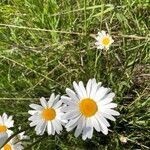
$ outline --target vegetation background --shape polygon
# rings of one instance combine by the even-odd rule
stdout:
[[[149,16],[150,6],[149,0],[0,0],[0,114],[5,112],[10,115],[14,115],[15,123],[15,129],[16,133],[20,125],[22,129],[26,129],[31,138],[25,149],[38,150],[48,150],[52,149],[65,150],[94,150],[98,150],[143,149],[150,149],[150,81],[150,53],[149,48],[150,34],[149,30],[150,20]],[[85,84],[89,79],[95,77],[98,81],[102,81],[104,86],[109,87],[117,94],[114,100],[118,105],[117,110],[121,113],[116,122],[111,122],[110,132],[107,136],[94,132],[94,137],[90,140],[82,141],[80,137],[75,139],[73,132],[67,133],[64,131],[62,135],[50,136],[45,135],[41,137],[35,135],[34,129],[29,128],[28,117],[29,104],[32,102],[37,103],[40,97],[43,96],[48,98],[52,92],[59,94],[65,94],[65,87],[72,87],[72,82],[83,80]],[[115,41],[107,53],[103,50],[96,49],[94,36],[101,30],[105,30],[109,32]],[[123,137],[128,140],[125,144],[122,139]]]

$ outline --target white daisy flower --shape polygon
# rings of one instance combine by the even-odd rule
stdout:
[[[16,142],[16,140],[12,139],[6,144],[5,144],[3,148],[0,149],[3,150],[23,150],[23,147],[21,142]]]
[[[12,116],[7,117],[9,116],[5,113],[2,114],[4,115],[0,115],[0,146],[2,146],[9,136],[12,135],[13,131],[12,132],[9,128],[13,127],[14,123],[13,119],[12,121]]]
[[[29,114],[33,115],[28,119],[33,122],[30,123],[30,125],[31,127],[36,126],[35,129],[37,135],[43,135],[46,129],[49,136],[50,135],[54,135],[55,133],[55,132],[59,135],[63,128],[62,125],[67,122],[64,120],[62,120],[62,115],[64,115],[64,114],[61,110],[62,101],[60,101],[60,97],[58,94],[55,98],[55,94],[53,93],[50,97],[49,101],[47,102],[43,96],[40,100],[41,104],[42,105],[32,104],[31,103],[30,107],[35,110],[31,110],[30,109]]]
[[[109,49],[110,46],[114,41],[111,36],[104,31],[100,31],[102,32],[98,32],[98,36],[96,38],[97,42],[94,44],[97,45],[97,49]]]
[[[80,81],[78,85],[76,82],[73,82],[74,91],[68,88],[66,90],[68,97],[67,96],[63,96],[61,97],[62,101],[67,105],[62,108],[62,112],[66,112],[64,116],[64,119],[68,119],[69,120],[65,127],[66,127],[67,132],[73,130],[76,126],[75,135],[77,138],[81,133],[82,135],[82,139],[85,140],[87,138],[91,139],[93,135],[93,129],[97,130],[96,131],[104,133],[105,135],[108,134],[108,128],[110,125],[107,119],[111,119],[109,120],[115,121],[115,118],[112,116],[118,116],[119,114],[120,113],[112,109],[118,106],[117,105],[117,104],[110,102],[114,99],[112,98],[116,95],[108,88],[103,88],[105,87],[101,86],[101,82],[97,83],[95,79],[90,79],[87,84],[85,88],[82,81]]]

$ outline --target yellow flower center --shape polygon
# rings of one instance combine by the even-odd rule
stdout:
[[[10,144],[6,144],[3,148],[5,150],[12,150],[12,148]]]
[[[105,36],[102,40],[102,44],[106,46],[109,45],[110,41],[110,38],[106,36],[106,38]]]
[[[86,117],[90,117],[94,115],[95,115],[95,114],[98,110],[98,108],[96,102],[92,99],[88,98],[84,99],[79,103],[79,106],[81,114],[85,116]]]
[[[0,125],[0,132],[6,132],[7,131],[7,127],[4,125]]]
[[[49,121],[54,119],[56,116],[56,111],[52,108],[45,108],[47,109],[43,109],[42,113],[42,117],[45,121]]]

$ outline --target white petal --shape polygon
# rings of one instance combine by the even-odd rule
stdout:
[[[15,126],[14,125],[14,120],[12,120],[12,116],[9,116],[7,120],[5,120],[5,124],[7,127],[8,128]]]
[[[53,131],[52,126],[52,125],[51,121],[48,121],[47,128],[48,135],[51,135],[52,133],[52,129]]]
[[[103,122],[108,128],[110,126],[109,122],[100,114],[102,113],[97,113],[98,116],[100,121]]]
[[[40,136],[41,135],[43,135],[46,129],[47,125],[46,121],[45,123],[44,121],[43,125],[42,125],[40,130],[41,130]]]
[[[113,108],[117,107],[117,104],[115,103],[108,103],[110,104],[103,105],[103,107],[108,108]]]
[[[103,112],[107,114],[110,114],[114,116],[119,116],[120,114],[120,113],[114,110],[110,109],[105,109]]]
[[[58,101],[57,103],[53,105],[53,108],[57,109],[58,108],[62,105],[62,101]]]
[[[111,37],[111,44],[115,42],[114,41]]]
[[[89,124],[90,130],[89,131],[88,138],[91,139],[93,135],[93,125],[91,121],[91,119],[89,119]]]
[[[87,97],[87,95],[84,85],[82,81],[80,81],[79,84],[80,89],[82,92],[83,97]]]
[[[79,99],[82,99],[84,97],[77,83],[74,81],[73,84],[73,86],[77,94]]]
[[[57,134],[60,134],[60,130],[61,132],[63,128],[62,127],[62,126],[59,121],[55,120],[53,120],[52,123],[56,130]]]
[[[23,143],[19,142],[17,143],[13,145],[12,144],[12,149],[15,150],[23,150],[24,149],[22,145],[21,144]]]
[[[106,31],[102,30],[101,33],[103,36],[106,36]]]
[[[74,123],[72,126],[66,127],[66,131],[68,132],[72,130],[77,126],[78,122]]]
[[[81,115],[80,115],[74,119],[72,119],[67,123],[65,127],[67,128],[72,126],[76,123],[77,124],[79,119],[81,118]]]
[[[108,133],[108,129],[106,125],[101,121],[97,115],[94,116],[96,117],[98,121],[100,126],[101,126],[102,131],[106,136]]]
[[[9,138],[12,134],[13,136],[13,131],[11,130],[7,130],[6,132],[7,132]]]
[[[60,95],[57,95],[54,100],[53,105],[54,106],[60,99]]]
[[[40,100],[41,104],[44,108],[48,107],[48,104],[45,98],[43,97],[41,97]]]
[[[95,45],[99,46],[98,45],[100,44],[99,41],[94,43],[96,44]]]
[[[32,122],[28,125],[30,125],[30,127],[36,126],[39,122],[40,121],[34,122],[36,121]]]
[[[8,116],[6,113],[3,113],[2,117],[3,121],[7,120]]]
[[[108,50],[110,46],[110,44],[106,46],[105,45],[106,50]]]
[[[52,128],[53,130],[52,131],[52,135],[56,135],[55,134],[56,129],[53,123],[51,123]]]
[[[87,97],[90,97],[91,90],[92,84],[92,80],[90,78],[86,86]]]
[[[33,117],[31,116],[28,120],[32,121],[30,124],[31,128],[32,127],[40,123],[41,121],[40,117],[38,116],[35,117],[34,115]]]
[[[85,140],[86,138],[90,138],[91,136],[91,134],[93,134],[92,128],[93,128],[91,121],[89,118],[86,118],[86,124],[84,128],[83,129],[82,139]]]
[[[110,103],[113,99],[115,95],[115,93],[110,93],[107,95],[106,96],[102,101],[101,99],[100,104],[103,105]]]
[[[101,127],[100,127],[99,123],[95,117],[92,117],[91,119],[93,126],[97,132],[100,132],[101,131]]]
[[[61,99],[65,104],[70,105],[76,105],[77,103],[76,102],[71,100],[71,98],[65,96],[61,96]]]
[[[53,104],[55,100],[55,95],[56,94],[52,93],[49,99],[48,103],[48,107],[51,107]],[[57,95],[56,98],[58,98]],[[58,94],[58,96],[59,96],[59,95]]]
[[[98,82],[97,85],[97,91],[98,91],[102,84],[102,82]]]
[[[37,111],[36,113],[29,117],[28,120],[31,121],[42,119],[40,117],[40,115]]]
[[[78,124],[76,130],[75,131],[75,135],[74,133],[75,137],[78,137],[81,133],[83,129],[83,128],[85,125],[85,117],[81,116],[83,117],[80,117],[79,121],[78,119]]]
[[[100,45],[96,48],[98,49],[102,49],[100,50],[104,49],[104,46],[99,44]]]
[[[27,112],[31,115],[33,115],[38,112],[35,110],[30,110]]]
[[[38,125],[37,123],[37,127],[36,125],[35,130],[37,135],[41,135],[42,132],[44,127],[45,123],[44,121],[40,121]]]
[[[37,104],[30,104],[29,106],[33,109],[38,110],[42,110],[43,108],[43,107]]]
[[[96,101],[99,101],[104,98],[105,95],[109,92],[110,92],[110,89],[108,88],[100,87],[98,91],[96,92],[95,97],[94,97]]]
[[[63,106],[61,110],[63,111],[61,112],[69,112],[70,110],[75,111],[75,110],[79,110],[78,107],[77,107],[73,105],[69,106]]]
[[[97,89],[97,85],[96,81],[94,82],[93,83],[91,89],[90,98],[94,99]]]
[[[62,124],[69,122],[68,121],[64,119],[63,120],[64,113],[61,111],[59,110],[62,108],[57,109],[55,110],[56,112],[56,119],[62,122]]]
[[[98,32],[98,35],[101,36],[103,34],[100,32]]]
[[[63,119],[68,119],[66,120],[72,119],[80,115],[80,112],[75,110],[76,111],[71,111],[65,114],[64,113]]]
[[[116,120],[112,115],[104,113],[105,112],[101,112],[104,117],[110,120],[115,121]]]
[[[68,88],[66,90],[67,95],[73,100],[73,101],[78,102],[79,100],[75,93],[75,92]]]

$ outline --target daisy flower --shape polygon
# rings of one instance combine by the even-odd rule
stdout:
[[[3,150],[23,150],[23,147],[21,142],[20,142],[15,143],[17,142],[13,139],[12,139],[6,144],[5,144],[3,148],[0,149]]]
[[[8,136],[12,135],[13,132],[9,129],[9,128],[13,127],[14,121],[12,120],[12,116],[7,117],[9,116],[5,113],[2,114],[4,115],[0,115],[0,146],[2,146],[6,140],[7,140]]]
[[[96,38],[97,42],[94,44],[97,45],[97,49],[109,49],[110,46],[114,41],[111,36],[104,31],[100,31],[102,32],[98,32],[98,36]]]
[[[23,143],[20,141],[25,139],[29,136],[24,135],[25,131],[24,131],[20,133],[11,139],[8,143],[3,146],[1,150],[23,150]]]
[[[43,135],[46,129],[49,136],[50,135],[54,135],[55,133],[55,132],[59,135],[63,128],[62,125],[67,122],[64,120],[62,120],[62,115],[64,114],[61,110],[62,101],[60,101],[60,97],[59,95],[55,96],[54,92],[50,97],[49,101],[47,102],[45,98],[43,96],[40,100],[41,105],[35,104],[31,104],[30,107],[35,110],[31,110],[30,109],[29,114],[32,115],[29,119],[29,121],[31,121],[30,125],[31,127],[36,126],[35,129],[37,135]]]
[[[93,135],[93,129],[94,129],[99,132],[101,132],[100,131],[106,135],[108,134],[108,128],[110,125],[107,119],[109,119],[115,122],[115,118],[112,116],[117,116],[120,114],[116,111],[112,109],[118,106],[116,105],[118,104],[112,103],[113,97],[116,95],[112,92],[111,92],[110,88],[105,88],[101,86],[101,82],[97,83],[95,79],[90,79],[87,84],[85,88],[82,81],[80,81],[78,85],[75,81],[73,83],[74,91],[68,88],[67,87],[66,92],[68,96],[63,96],[61,97],[62,101],[67,105],[62,108],[62,112],[66,112],[63,118],[69,120],[65,127],[67,131],[70,131],[76,128],[74,136],[77,137],[81,134],[82,134],[82,139],[84,140],[88,138],[91,139]]]

